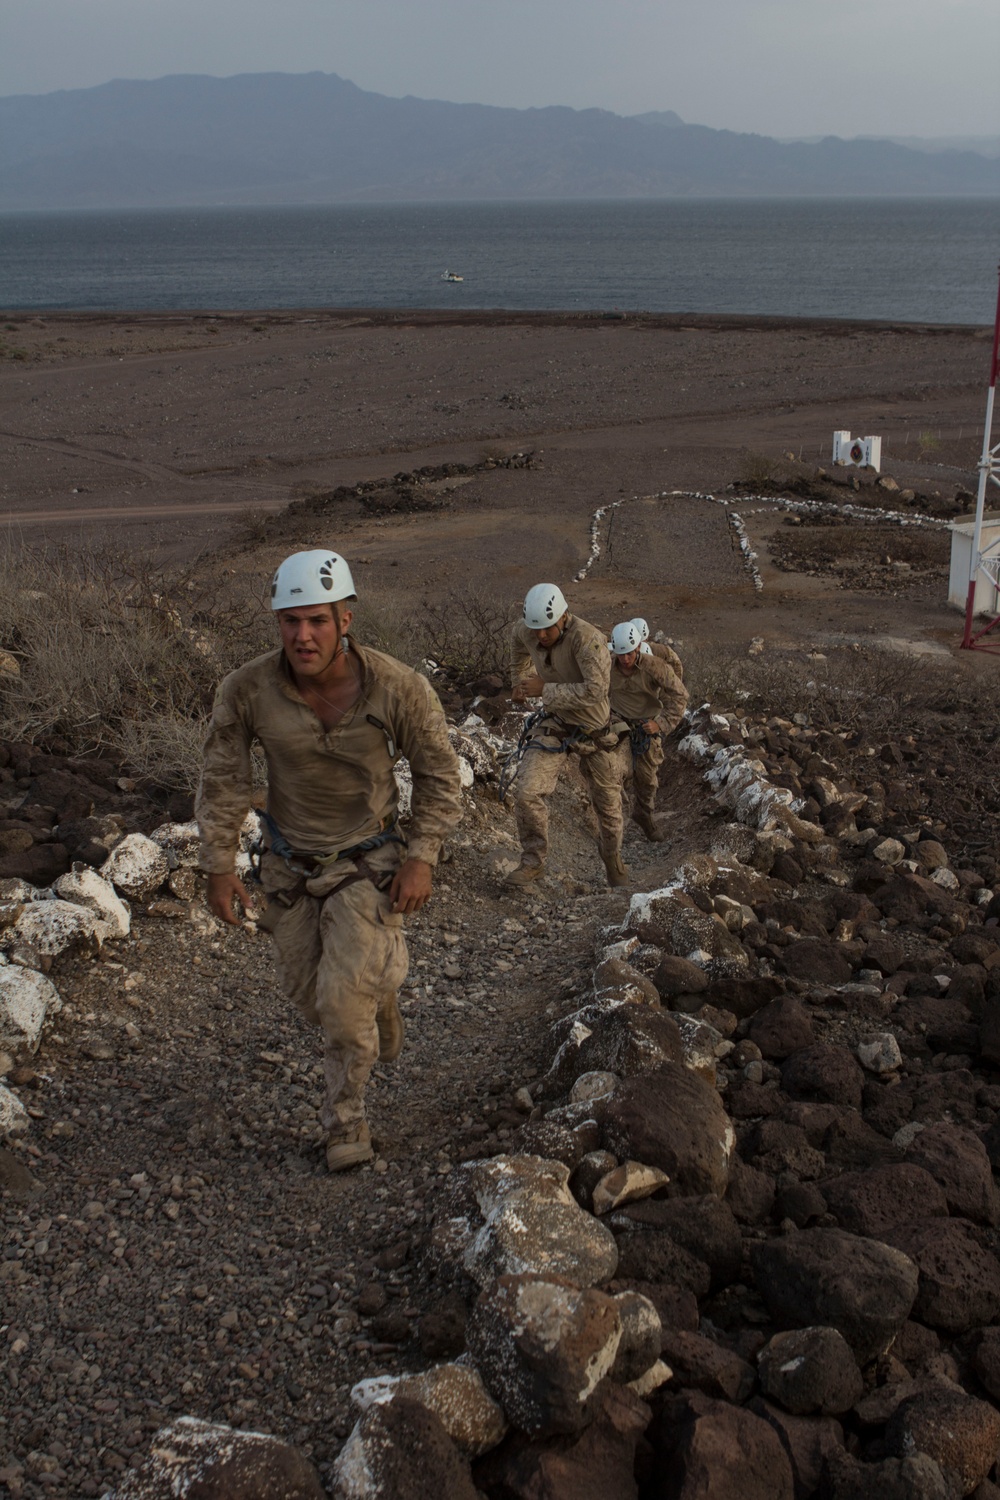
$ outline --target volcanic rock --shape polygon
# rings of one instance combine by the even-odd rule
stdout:
[[[470,1314],[467,1325],[468,1348],[488,1388],[513,1423],[523,1432],[538,1435],[579,1432],[591,1418],[591,1400],[614,1364],[622,1334],[621,1318],[614,1298],[592,1289],[581,1289],[533,1275],[503,1276],[483,1291]]]
[[[446,1496],[451,1500],[477,1500],[478,1492],[473,1483],[470,1470],[437,1416],[418,1402],[399,1397],[386,1404],[373,1404],[362,1416],[338,1456],[334,1468],[338,1500],[426,1500],[427,1496]],[[284,1493],[279,1490],[260,1491],[259,1500],[269,1500]]]
[[[725,1194],[734,1139],[732,1127],[715,1090],[696,1073],[675,1063],[667,1063],[652,1073],[623,1082],[606,1109],[602,1129],[602,1145],[621,1159],[632,1159],[662,1169],[682,1194]]]
[[[863,1096],[864,1074],[856,1059],[847,1048],[831,1043],[817,1042],[796,1052],[786,1060],[782,1070],[782,1087],[791,1098],[824,1101],[860,1110]]]
[[[887,1425],[885,1439],[890,1452],[902,1457],[915,1451],[928,1454],[946,1474],[949,1470],[958,1477],[963,1495],[967,1495],[985,1478],[995,1463],[1000,1446],[1000,1413],[991,1405],[967,1394],[959,1388],[941,1387],[913,1396],[901,1404]]]
[[[982,1244],[974,1226],[960,1219],[940,1219],[898,1225],[883,1231],[881,1238],[902,1251],[919,1269],[919,1285],[913,1315],[932,1327],[958,1334],[991,1321],[1000,1313],[1000,1262]],[[921,1201],[915,1198],[914,1207]]]
[[[989,1156],[980,1139],[971,1131],[946,1121],[930,1124],[914,1138],[907,1151],[907,1160],[925,1169],[941,1185],[951,1213],[983,1224],[996,1225],[1000,1211]]]
[[[516,1432],[503,1445],[475,1465],[474,1476],[479,1490],[493,1500],[636,1500],[635,1472],[636,1448],[649,1421],[650,1408],[626,1387],[608,1386],[594,1399],[592,1423],[578,1437],[531,1441]],[[451,1500],[443,1491],[440,1500]]]
[[[711,1290],[716,1291],[738,1279],[742,1261],[742,1239],[731,1206],[712,1195],[700,1198],[646,1200],[622,1209],[615,1215],[614,1228],[625,1222],[663,1230],[680,1246],[709,1267],[712,1279]]]
[[[839,1415],[853,1406],[863,1393],[864,1383],[854,1355],[843,1337],[835,1328],[812,1327],[776,1334],[758,1355],[758,1371],[763,1392],[793,1414],[802,1415],[818,1412],[824,1415]]]
[[[659,1492],[676,1500],[699,1500],[710,1496],[712,1500],[792,1500],[794,1490],[791,1466],[780,1439],[772,1426],[749,1411],[720,1401],[703,1398],[691,1404],[692,1420],[684,1426],[681,1442],[659,1486]]]
[[[832,1326],[842,1333],[862,1366],[884,1351],[908,1316],[918,1291],[918,1269],[904,1254],[881,1243],[833,1229],[811,1228],[754,1246],[751,1255],[758,1290],[776,1323],[787,1327]]]
[[[747,1035],[758,1046],[763,1057],[780,1061],[816,1042],[815,1031],[809,1014],[802,1002],[795,997],[786,995],[777,998],[757,1012],[751,1021]]]
[[[240,1500],[266,1500],[279,1494],[285,1500],[323,1500],[324,1492],[314,1468],[299,1451],[273,1437],[252,1431],[240,1430],[184,1416],[154,1435],[150,1454],[137,1469],[128,1472],[114,1491],[114,1500]]]
[[[947,1216],[948,1207],[944,1192],[928,1172],[911,1162],[875,1167],[865,1172],[845,1173],[822,1183],[821,1190],[831,1212],[835,1214],[843,1229],[871,1238],[882,1238],[895,1226],[911,1222],[917,1204],[923,1218]]]
[[[755,1385],[754,1369],[735,1353],[701,1334],[663,1328],[661,1340],[661,1353],[672,1369],[675,1380],[683,1386],[699,1390],[710,1396],[716,1396],[742,1404],[750,1395]]]

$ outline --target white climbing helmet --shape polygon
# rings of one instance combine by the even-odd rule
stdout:
[[[339,554],[326,549],[318,549],[293,554],[282,562],[275,573],[271,587],[271,608],[275,611],[324,603],[333,603],[357,597],[353,580],[348,564]]]
[[[532,587],[525,596],[523,615],[524,623],[529,629],[536,630],[548,629],[557,624],[567,611],[568,607],[562,591],[556,585],[549,583],[542,583]]]
[[[628,621],[617,624],[612,633],[610,649],[615,656],[623,656],[639,650],[642,644],[642,638],[635,621]]]
[[[646,642],[649,637],[649,627],[647,621],[641,617],[636,617],[630,623],[638,629],[641,641]]]

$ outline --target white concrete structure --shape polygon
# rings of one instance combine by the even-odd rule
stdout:
[[[840,430],[833,433],[833,450],[832,459],[834,464],[866,467],[879,471],[881,466],[881,436],[874,436],[852,439],[850,431]]]
[[[1000,587],[997,575],[1000,570],[1000,513],[986,513],[982,519],[980,548],[983,555],[981,564],[977,572],[973,611],[974,616],[997,616],[1000,612]],[[975,521],[954,523],[951,527],[952,540],[948,595],[948,603],[963,611],[967,608],[970,578],[973,572],[973,552],[976,528]]]

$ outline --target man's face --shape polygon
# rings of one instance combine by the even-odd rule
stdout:
[[[317,677],[322,675],[335,660],[342,635],[351,622],[353,612],[338,605],[319,604],[278,611],[278,623],[285,655],[296,674],[302,677]]]
[[[631,675],[635,668],[640,654],[638,650],[635,650],[615,657],[615,664],[620,671],[626,676]]]
[[[547,628],[531,631],[540,646],[545,649],[549,649],[557,643],[565,626],[567,614],[564,614],[558,622]]]

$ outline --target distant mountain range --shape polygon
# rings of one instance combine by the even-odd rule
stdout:
[[[1000,162],[972,151],[920,150],[883,140],[826,138],[813,142],[790,142],[687,124],[670,110],[627,118],[597,109],[578,111],[562,107],[522,110],[377,95],[335,75],[316,74],[253,74],[224,78],[182,74],[153,81],[116,81],[90,89],[0,98],[0,210],[262,204],[316,204],[350,201],[766,196],[1000,195]]]

